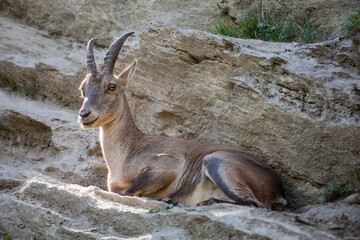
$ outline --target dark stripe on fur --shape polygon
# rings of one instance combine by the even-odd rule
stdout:
[[[246,200],[238,196],[227,186],[219,172],[219,170],[221,166],[222,160],[214,157],[210,158],[208,158],[204,160],[205,166],[207,170],[207,171],[211,178],[215,183],[228,197],[232,199],[237,203],[241,205],[249,205],[258,206],[258,204],[250,200]]]
[[[169,197],[177,198],[179,197],[181,198],[186,197],[191,195],[201,179],[201,172],[202,158],[203,156],[201,152],[200,153],[194,156],[194,154],[190,154],[186,156],[185,155],[187,164],[188,163],[186,168],[182,174],[175,189],[177,190]]]

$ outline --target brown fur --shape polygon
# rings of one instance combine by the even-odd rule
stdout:
[[[80,89],[84,98],[84,102],[79,114],[79,121],[84,129],[100,127],[100,137],[103,154],[109,171],[108,176],[108,187],[109,191],[132,196],[142,196],[159,199],[169,197],[176,201],[182,202],[186,204],[195,204],[213,198],[223,201],[229,201],[240,204],[260,206],[270,206],[270,203],[283,200],[284,193],[280,177],[266,164],[252,155],[239,149],[218,144],[193,142],[177,138],[148,135],[139,130],[132,118],[125,93],[125,86],[134,74],[137,64],[136,60],[118,76],[107,73],[89,73],[81,84]],[[111,85],[116,86],[115,91],[109,90]]]

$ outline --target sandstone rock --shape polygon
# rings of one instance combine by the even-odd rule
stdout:
[[[322,31],[329,32],[333,36],[342,31],[341,26],[344,20],[341,19],[346,19],[349,15],[353,13],[352,7],[357,6],[357,3],[353,1],[344,1],[340,2],[336,0],[324,1],[305,1],[307,2],[288,0],[274,1],[270,0],[262,1],[242,1],[228,1],[222,5],[224,6],[228,6],[229,12],[229,16],[233,19],[241,19],[248,14],[249,10],[260,9],[262,8],[261,4],[263,4],[263,8],[270,11],[270,13],[280,18],[284,18],[288,20],[294,20],[301,24],[304,20],[304,11],[306,12],[308,21],[315,26],[319,26]],[[340,19],[337,16],[341,15]]]
[[[308,45],[268,43],[260,41],[227,38],[196,30],[187,30],[163,23],[148,24],[152,19],[161,18],[166,22],[193,28],[204,25],[216,18],[206,9],[213,11],[217,2],[179,3],[175,10],[157,2],[138,3],[107,1],[100,5],[93,1],[42,1],[2,0],[0,9],[46,30],[35,29],[8,17],[0,16],[0,80],[7,79],[18,86],[20,93],[30,86],[37,87],[37,101],[0,90],[0,128],[2,137],[0,147],[0,237],[59,239],[148,238],[159,239],[169,238],[180,239],[326,239],[355,238],[359,235],[360,209],[357,203],[350,205],[343,201],[306,207],[302,213],[270,212],[260,209],[222,204],[210,207],[195,207],[176,208],[151,215],[144,207],[163,207],[164,203],[135,198],[124,197],[106,192],[106,167],[102,159],[86,153],[98,140],[98,131],[82,131],[77,122],[77,111],[80,106],[78,87],[86,72],[85,65],[86,47],[84,43],[91,37],[101,37],[95,51],[97,62],[101,64],[109,42],[129,28],[141,29],[124,46],[114,71],[118,73],[135,58],[139,59],[138,72],[130,84],[127,93],[133,114],[139,127],[147,133],[176,136],[194,140],[219,142],[239,147],[252,152],[272,165],[284,178],[292,206],[298,207],[316,200],[322,188],[333,180],[358,184],[352,178],[359,176],[360,146],[359,76],[360,42],[358,37]],[[201,12],[200,17],[184,21],[182,16],[195,16],[193,12]],[[228,1],[232,8],[243,7],[245,3]],[[124,13],[120,20],[112,20],[116,12]],[[136,16],[121,10],[126,9],[136,9]],[[316,15],[321,9],[311,3]],[[171,10],[179,13],[171,20]],[[206,6],[199,11],[198,5]],[[112,9],[103,14],[110,5]]]
[[[10,110],[4,110],[0,115],[0,135],[3,140],[4,138],[6,142],[10,142],[16,145],[18,144],[31,147],[39,147],[42,149],[50,147],[52,139],[51,138],[51,131],[50,127],[43,124],[27,116],[22,115],[21,113]]]
[[[33,176],[33,171],[38,172],[42,172],[57,179],[71,183],[77,183],[86,186],[94,185],[106,189],[106,176],[107,172],[105,164],[102,159],[96,156],[87,157],[87,145],[93,145],[96,141],[98,137],[98,131],[83,132],[79,127],[76,121],[76,113],[70,110],[62,109],[56,106],[21,98],[15,95],[10,95],[2,90],[0,90],[0,154],[1,166],[10,167],[15,167],[1,173],[5,180],[4,184],[0,189],[18,185],[19,180],[26,180],[29,176]],[[88,161],[83,161],[85,156]]]
[[[87,42],[90,36],[98,36],[98,43],[107,47],[110,42],[121,32],[131,29],[141,30],[145,29],[149,22],[155,21],[161,19],[172,24],[177,24],[183,27],[199,29],[203,28],[207,28],[216,20],[219,9],[217,6],[217,1],[198,1],[194,0],[189,2],[175,1],[166,2],[156,1],[139,1],[135,2],[121,1],[105,1],[100,4],[95,0],[88,1],[80,0],[60,2],[58,1],[46,1],[38,0],[34,1],[30,4],[28,1],[18,0],[13,1],[3,0],[0,6],[0,10],[8,13],[46,30],[52,34],[74,37],[77,41]]]
[[[117,195],[117,201],[111,201],[107,198],[103,198],[105,192],[94,187],[83,187],[76,185],[60,183],[41,175],[29,179],[19,187],[15,189],[13,194],[1,194],[0,209],[2,216],[0,220],[1,230],[15,238],[23,239],[28,237],[66,239],[72,238],[81,239],[101,239],[108,238],[117,239],[126,238],[157,239],[169,238],[180,239],[292,239],[337,239],[339,232],[327,233],[323,230],[328,230],[325,223],[317,221],[322,217],[327,216],[332,223],[337,224],[339,220],[330,217],[332,213],[329,209],[324,216],[313,215],[313,210],[303,214],[272,212],[266,210],[225,204],[220,204],[210,207],[198,207],[174,208],[162,211],[157,214],[152,214],[143,207],[156,208],[166,205],[165,203],[121,196]],[[348,226],[344,226],[347,230],[359,220],[359,205],[350,211],[348,206],[339,203],[328,208],[331,209],[343,209],[341,218],[346,219]],[[352,237],[359,233],[359,229],[353,228],[340,237]],[[137,206],[129,206],[130,200]],[[304,223],[314,222],[313,226]],[[318,206],[321,210],[322,211],[324,206]],[[319,223],[323,228],[319,228]]]
[[[137,123],[144,131],[162,135],[177,136],[195,140],[220,142],[240,147],[256,154],[267,161],[279,171],[291,177],[290,184],[295,184],[297,190],[302,188],[301,194],[297,193],[298,201],[315,201],[314,187],[328,184],[332,180],[351,182],[353,176],[359,173],[360,135],[360,113],[358,109],[360,98],[356,90],[360,85],[357,59],[360,54],[350,50],[357,47],[356,40],[335,40],[319,44],[301,46],[294,43],[288,44],[271,43],[253,40],[233,39],[218,36],[199,31],[184,30],[160,24],[156,24],[140,35],[139,46],[130,50],[125,59],[119,62],[118,69],[124,68],[135,57],[139,59],[139,66],[135,79],[129,83],[129,101]],[[331,59],[322,57],[324,53],[333,55]],[[308,187],[304,189],[304,183],[309,183]]]
[[[124,48],[116,65],[115,72],[119,72],[136,57],[140,60],[136,77],[129,83],[128,96],[132,111],[137,123],[142,130],[148,133],[181,137],[193,140],[218,142],[240,147],[254,153],[269,163],[284,176],[295,205],[310,203],[318,198],[319,187],[324,186],[332,181],[349,182],[359,173],[360,137],[359,123],[360,115],[358,103],[360,99],[357,89],[360,89],[358,66],[359,50],[359,42],[357,38],[344,40],[337,39],[319,44],[305,45],[272,43],[254,40],[232,39],[194,30],[185,30],[158,23],[141,33],[138,38],[130,39]],[[14,22],[3,19],[5,35],[2,49],[26,45],[26,41],[18,37],[21,31],[25,32],[30,39],[38,39],[40,43],[45,37],[49,47],[43,48],[35,43],[24,52],[24,48],[14,52],[6,51],[0,56],[0,74],[16,80],[20,84],[29,78],[23,73],[30,72],[35,75],[33,80],[47,99],[65,106],[80,107],[78,86],[85,73],[83,61],[86,52],[85,47],[64,39],[47,38],[45,32],[34,30],[36,34],[31,34],[32,30]],[[73,57],[62,59],[56,69],[56,61],[50,61],[47,54],[50,49],[58,49],[54,56],[71,53]],[[101,64],[106,49],[96,48],[97,63]],[[65,172],[59,172],[60,176],[69,175]],[[76,65],[81,69],[75,72]]]
[[[28,87],[32,87],[36,89],[35,97],[61,103],[66,106],[74,107],[78,107],[80,104],[78,89],[79,83],[86,72],[80,71],[83,67],[84,60],[80,50],[87,49],[84,46],[61,38],[55,41],[44,31],[37,30],[33,28],[27,28],[25,25],[18,23],[14,20],[10,21],[5,18],[0,16],[0,29],[1,33],[0,38],[1,42],[0,71],[1,78],[9,79],[17,84],[17,88],[22,91]]]
[[[219,16],[221,8],[227,6],[229,10],[227,18],[237,21],[246,17],[249,11],[261,8],[260,4],[265,3],[264,9],[271,9],[272,14],[303,22],[303,11],[306,10],[308,19],[315,25],[321,26],[324,32],[331,30],[334,36],[341,32],[341,21],[337,17],[340,13],[345,20],[352,12],[352,7],[357,5],[354,1],[344,1],[340,3],[336,0],[314,0],[305,2],[292,0],[270,1],[240,1],[236,0],[222,1],[215,0],[205,1],[196,0],[188,1],[138,1],[134,2],[124,1],[102,1],[100,5],[97,0],[74,0],[70,1],[42,0],[27,1],[23,0],[1,0],[0,5],[0,11],[24,20],[55,35],[69,36],[74,37],[77,41],[86,42],[91,38],[95,36],[99,39],[98,43],[105,47],[122,32],[132,29],[143,30],[147,28],[148,24],[160,20],[169,24],[184,28],[212,30]]]

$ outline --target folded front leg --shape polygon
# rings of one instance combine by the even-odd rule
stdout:
[[[172,172],[171,171],[159,170],[153,170],[149,168],[150,169],[147,169],[137,177],[136,178],[130,187],[126,190],[125,195],[131,196],[154,195],[151,197],[167,197],[165,196],[156,196],[156,193],[165,188],[173,181],[176,175]]]

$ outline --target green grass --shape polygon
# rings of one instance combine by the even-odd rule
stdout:
[[[295,22],[296,28],[296,36],[301,39],[301,42],[306,43],[313,43],[321,41],[326,39],[330,34],[330,29],[326,32],[324,32],[319,30],[319,26],[314,24],[315,23],[310,22],[309,18],[308,18],[306,10],[304,10],[303,13],[303,19],[302,24],[296,24]]]
[[[1,88],[5,88],[11,91],[15,92],[19,92],[24,94],[27,96],[31,97],[32,99],[36,99],[40,92],[36,84],[37,83],[34,83],[30,86],[26,86],[24,87],[16,83],[15,81],[11,80],[4,76],[0,75],[0,86]]]
[[[353,189],[351,184],[340,184],[342,183],[332,181],[326,188],[322,193],[320,202],[327,202],[334,201],[349,194],[353,192]]]
[[[306,43],[314,43],[325,39],[329,34],[319,30],[318,26],[312,23],[309,19],[305,10],[303,12],[303,20],[299,23],[289,20],[285,21],[280,17],[275,17],[270,11],[262,9],[261,12],[257,10],[250,12],[247,17],[237,22],[232,21],[230,22],[224,20],[223,15],[224,10],[220,9],[219,19],[216,21],[214,28],[210,31],[226,36],[238,38],[259,39],[264,41],[279,42],[289,42],[296,41]],[[226,7],[226,13],[230,10]]]
[[[219,19],[216,24],[215,23],[214,29],[212,32],[221,34],[221,35],[238,38],[239,36],[239,30],[236,25],[235,25],[231,23],[227,23],[221,19]]]
[[[222,7],[221,6],[219,16],[220,18],[225,16],[228,15],[229,11],[229,6],[226,5]]]
[[[97,141],[94,146],[90,146],[90,144],[87,145],[87,155],[90,156],[101,156],[102,152],[101,151],[101,146],[99,141]]]
[[[25,87],[24,90],[25,95],[31,97],[33,99],[35,99],[39,92],[38,88],[35,83],[29,87]]]
[[[260,16],[259,12],[254,12],[248,15],[246,19],[240,21],[239,26],[239,36],[242,38],[260,39],[265,41],[280,42],[290,42],[294,40],[294,33],[293,26],[291,22],[285,22],[276,18],[271,14],[267,11],[264,11],[264,18]]]
[[[173,208],[174,206],[173,204],[169,204],[161,208],[152,208],[154,209],[145,208],[143,209],[149,211],[149,213],[157,213],[161,211],[165,211]]]
[[[342,27],[350,34],[355,34],[360,33],[360,6],[359,6],[351,8],[353,9],[353,14],[352,14],[346,19],[344,23],[341,24]],[[339,15],[338,18],[341,19],[341,15]]]
[[[20,87],[16,82],[9,79],[8,78],[1,75],[0,76],[0,87],[5,88],[10,88],[12,92],[13,91],[17,91],[21,88]]]

